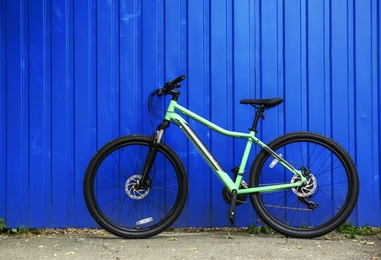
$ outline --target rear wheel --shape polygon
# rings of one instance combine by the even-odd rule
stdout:
[[[142,169],[152,141],[151,137],[140,135],[131,135],[115,139],[104,146],[95,154],[88,166],[84,180],[84,194],[86,203],[90,213],[99,225],[110,232],[118,236],[128,238],[143,238],[155,235],[170,227],[179,216],[186,202],[188,187],[188,182],[185,169],[180,159],[172,149],[165,144],[161,143],[145,188],[136,189],[136,184],[140,179]]]
[[[308,180],[305,186],[286,190],[262,193],[254,193],[250,195],[251,201],[260,218],[268,225],[275,230],[289,236],[303,238],[317,237],[331,232],[344,222],[349,216],[356,204],[359,191],[359,182],[356,168],[350,156],[341,146],[331,139],[318,134],[306,132],[297,132],[284,135],[272,141],[268,146],[293,166],[304,173]],[[287,170],[263,149],[258,155],[251,168],[249,179],[249,187],[256,187],[296,182],[300,180]]]

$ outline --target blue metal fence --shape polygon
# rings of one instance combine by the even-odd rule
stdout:
[[[0,0],[0,144],[0,217],[5,217],[8,226],[51,227],[90,227],[96,225],[88,214],[82,195],[82,179],[88,162],[98,148],[114,137],[132,133],[150,134],[152,130],[146,107],[148,94],[163,83],[181,74],[186,74],[187,78],[182,87],[181,103],[225,128],[244,131],[251,126],[253,112],[249,107],[239,105],[239,100],[246,98],[284,97],[284,104],[267,112],[267,120],[261,122],[260,137],[267,142],[279,135],[290,131],[307,130],[323,133],[339,141],[354,158],[360,174],[361,188],[358,206],[350,218],[354,224],[381,226],[380,153],[380,97],[381,53],[380,49],[381,5],[378,1],[314,0],[305,1],[267,0],[228,1],[206,0],[179,1],[99,0],[18,0]],[[174,126],[168,131],[177,136],[176,141],[168,140],[184,161],[189,174],[190,186],[188,202],[177,225],[199,227],[228,226],[228,206],[222,199],[220,182],[209,170],[203,160]],[[224,168],[229,169],[237,165],[243,143],[222,137],[192,122],[192,126],[214,153]],[[237,222],[240,227],[256,222],[256,215],[249,203],[237,207]]]

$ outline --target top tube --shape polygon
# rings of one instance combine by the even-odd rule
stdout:
[[[224,135],[233,137],[238,138],[248,139],[252,141],[256,141],[256,143],[258,139],[255,136],[255,132],[253,131],[248,132],[250,133],[245,133],[233,131],[230,131],[220,127],[217,125],[211,122],[191,111],[180,105],[175,101],[173,100],[172,99],[169,105],[165,117],[165,119],[171,121],[175,121],[186,122],[181,116],[176,113],[175,114],[175,110],[179,111],[185,115],[206,126],[217,132],[218,132]]]

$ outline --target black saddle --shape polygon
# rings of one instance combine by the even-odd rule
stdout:
[[[270,98],[266,99],[244,99],[240,101],[240,104],[249,104],[253,106],[258,109],[259,108],[265,109],[269,109],[278,105],[283,102],[283,99],[281,98]]]

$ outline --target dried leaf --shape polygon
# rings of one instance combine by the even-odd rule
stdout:
[[[234,235],[233,237],[230,233],[230,230],[228,230],[228,238],[230,239],[234,239]]]

